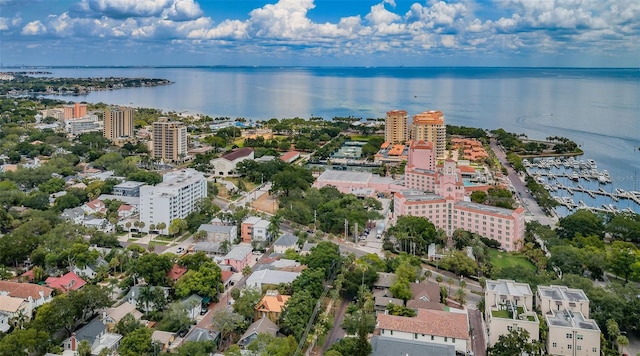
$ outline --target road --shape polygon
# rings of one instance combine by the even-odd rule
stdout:
[[[480,311],[476,309],[468,309],[469,320],[470,324],[472,341],[471,339],[472,348],[474,355],[478,356],[482,356],[486,355],[486,347],[485,334],[483,329],[482,320],[482,315]]]
[[[335,316],[333,326],[327,335],[325,342],[322,348],[322,354],[324,354],[330,346],[337,342],[339,338],[343,338],[345,336],[345,332],[341,326],[343,322],[346,309],[350,302],[343,298],[341,301]]]
[[[546,215],[529,192],[525,184],[508,161],[506,157],[506,153],[498,146],[497,142],[494,138],[490,138],[490,145],[496,156],[500,162],[508,171],[508,177],[519,198],[527,212],[526,220],[535,220],[544,225],[555,226],[558,221],[556,217],[550,217]]]

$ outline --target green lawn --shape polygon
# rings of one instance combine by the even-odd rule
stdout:
[[[509,317],[510,319],[508,310],[492,310],[491,313],[493,317],[502,318],[508,319]]]
[[[534,271],[536,270],[535,266],[530,262],[524,256],[514,255],[504,252],[492,249],[490,249],[490,255],[491,261],[495,267],[500,268],[514,267],[519,267],[527,269]]]

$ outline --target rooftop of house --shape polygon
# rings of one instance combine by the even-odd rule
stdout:
[[[192,341],[191,342],[214,341],[218,338],[219,332],[207,329],[196,327],[189,333],[183,341],[186,342]]]
[[[256,223],[261,220],[261,218],[256,216],[249,216],[241,223],[245,224],[249,224],[252,225]]]
[[[175,263],[174,264],[171,269],[167,272],[167,278],[168,278],[173,281],[176,281],[181,277],[187,272],[187,268],[186,268]]]
[[[421,341],[407,340],[377,335],[376,335],[371,338],[372,352],[369,356],[388,356],[392,355],[405,356],[420,356],[424,355],[435,356],[455,356],[455,344],[438,344]]]
[[[439,302],[440,298],[440,288],[438,284],[427,281],[425,281],[418,283],[411,283],[410,287],[412,294],[412,299],[425,301],[426,302]]]
[[[579,289],[575,289],[569,288],[565,286],[553,285],[548,286],[538,286],[538,293],[542,296],[557,301],[580,302],[588,302],[589,300],[583,290]]]
[[[51,288],[35,284],[27,283],[22,283],[6,281],[0,281],[0,292],[6,292],[9,296],[26,299],[30,297],[35,300],[43,297],[47,298],[51,296],[53,289]]]
[[[549,326],[565,327],[583,329],[588,330],[601,331],[594,319],[586,319],[583,314],[579,312],[575,312],[568,310],[564,309],[559,311],[553,310],[549,313],[545,314],[545,318]]]
[[[253,249],[252,246],[248,245],[240,245],[236,246],[224,256],[224,259],[235,260],[243,260],[251,253]]]
[[[397,277],[394,273],[378,272],[378,278],[376,282],[374,283],[374,287],[383,288],[388,288],[392,286],[395,281]]]
[[[417,309],[417,317],[406,317],[383,314],[377,315],[377,328],[381,329],[412,333],[431,335],[445,337],[451,337],[465,340],[469,338],[469,325],[466,313],[451,312],[435,310]]]
[[[316,180],[320,182],[324,181],[335,182],[345,182],[359,184],[357,183],[363,184],[368,183],[372,176],[372,174],[368,172],[347,171],[343,171],[328,169],[323,172]]]
[[[297,244],[299,238],[298,237],[291,234],[285,233],[279,238],[274,242],[274,246],[292,246],[296,244]]]
[[[281,156],[280,159],[285,162],[289,162],[290,160],[295,158],[299,156],[300,154],[300,152],[296,151],[288,151]]]
[[[277,291],[269,290],[258,303],[255,307],[255,310],[262,311],[278,313],[282,312],[283,307],[286,303],[291,297],[287,295],[280,295]]]
[[[155,330],[152,334],[152,340],[155,341],[159,342],[164,345],[166,345],[170,343],[175,335],[174,333],[165,331]]]
[[[246,157],[252,154],[254,149],[245,147],[246,148],[240,148],[227,153],[221,156],[221,158],[223,158],[229,161],[233,161],[239,158]]]
[[[49,277],[45,280],[45,284],[52,288],[60,290],[66,292],[79,289],[83,287],[86,283],[83,279],[78,276],[75,272],[71,271],[60,277]]]
[[[236,226],[219,225],[205,224],[201,224],[199,228],[198,227],[198,231],[202,230],[203,231],[215,233],[231,233],[236,230],[238,230]]]
[[[106,332],[106,326],[100,319],[96,317],[87,324],[79,329],[75,333],[76,339],[79,341],[88,340],[92,345],[96,338],[96,337],[102,333]]]
[[[127,315],[130,314],[137,320],[141,319],[143,315],[141,312],[136,309],[134,305],[127,302],[125,302],[117,307],[107,309],[106,316],[113,320],[114,322],[118,322]]]
[[[276,285],[282,283],[290,283],[301,274],[297,272],[292,272],[272,270],[260,270],[252,273],[248,278],[246,282],[246,286],[252,287],[252,284],[257,282],[263,284],[271,284]]]
[[[275,337],[279,329],[278,326],[269,319],[265,317],[263,317],[250,325],[246,332],[244,333],[240,339],[241,341],[249,337],[254,334],[258,334],[263,333],[269,334]]]
[[[385,306],[385,307],[389,304],[399,305],[400,306],[404,306],[404,300],[396,298],[383,296],[376,296],[374,299],[374,304],[377,306]]]
[[[23,298],[7,296],[5,295],[0,295],[0,312],[15,313],[27,306],[23,304],[25,301]]]
[[[528,283],[520,283],[510,280],[501,279],[499,280],[486,280],[486,291],[495,293],[495,294],[515,297],[532,296],[533,294],[530,287]]]

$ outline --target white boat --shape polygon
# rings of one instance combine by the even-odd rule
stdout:
[[[588,162],[591,168],[593,169],[597,169],[597,164],[595,160],[591,159],[589,159]]]
[[[607,179],[605,175],[602,173],[600,173],[598,177],[598,182],[601,184],[605,184],[607,183]]]
[[[575,181],[579,181],[579,176],[577,172],[573,172],[570,177],[571,180]]]

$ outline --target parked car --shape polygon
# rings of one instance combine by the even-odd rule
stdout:
[[[182,247],[178,247],[176,251],[178,254],[182,253],[184,252],[184,248]]]

